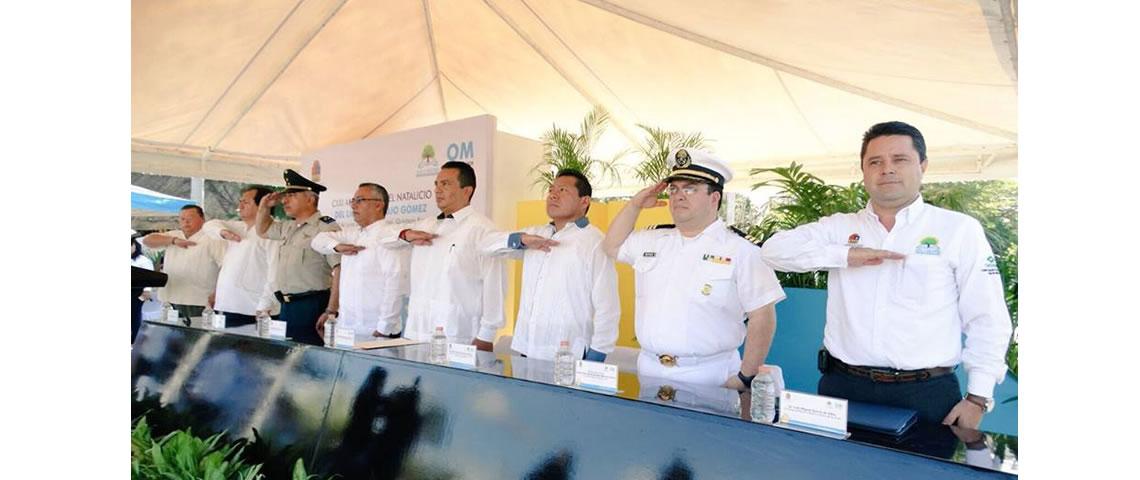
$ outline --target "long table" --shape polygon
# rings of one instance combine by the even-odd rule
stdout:
[[[246,455],[265,464],[269,478],[288,478],[295,459],[304,459],[310,473],[356,478],[443,478],[488,479],[541,478],[623,479],[690,478],[925,478],[991,478],[1016,476],[1016,438],[950,429],[939,425],[920,425],[902,441],[856,434],[847,439],[838,439],[747,421],[747,399],[731,390],[678,385],[626,372],[619,375],[619,393],[611,395],[553,385],[553,365],[541,360],[480,352],[475,370],[429,364],[427,344],[372,350],[348,350],[305,345],[281,339],[258,338],[244,330],[221,331],[146,322],[132,348],[132,417],[144,415],[156,433],[187,427],[202,435],[223,432],[231,439],[247,439]]]

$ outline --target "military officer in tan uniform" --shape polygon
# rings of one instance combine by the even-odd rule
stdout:
[[[317,209],[319,191],[325,191],[326,187],[309,180],[289,168],[284,174],[286,185],[285,191],[266,195],[259,204],[256,223],[258,235],[267,239],[283,241],[278,253],[274,282],[277,288],[275,295],[281,303],[280,319],[287,322],[286,335],[297,342],[319,345],[324,344],[316,328],[319,319],[336,314],[338,303],[337,281],[335,277],[339,272],[340,254],[324,255],[311,248],[311,242],[318,233],[340,230],[334,219],[322,215]],[[284,212],[292,219],[287,221],[273,220],[270,209],[279,202],[283,204]]]

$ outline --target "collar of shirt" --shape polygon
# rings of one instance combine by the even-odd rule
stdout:
[[[451,214],[453,219],[457,221],[457,222],[461,222],[472,214],[474,213],[474,209],[469,205],[464,207]],[[441,219],[437,219],[437,221],[441,221],[447,218]],[[442,211],[439,215],[443,215]]]
[[[294,220],[294,226],[299,227],[309,224],[314,224],[320,221],[323,216],[321,212],[318,209],[316,212],[304,221],[298,222]]]
[[[926,205],[920,193],[914,202],[900,210],[896,215],[896,224],[901,225],[910,224],[920,216],[926,210]],[[862,211],[875,222],[879,223],[879,217],[874,211],[869,201]]]
[[[680,228],[675,228],[669,229],[668,235],[674,236],[679,239],[685,239],[689,241],[695,241],[708,235],[713,242],[723,242],[725,234],[728,230],[721,219],[718,216],[715,221],[705,228],[702,232],[695,236],[690,238],[684,237],[680,232]]]
[[[570,225],[576,226],[580,229],[586,228],[590,223],[588,217],[583,216],[573,222],[569,223],[563,227],[564,229]],[[555,222],[551,221],[548,225],[555,228]],[[554,231],[557,233],[557,230]]]

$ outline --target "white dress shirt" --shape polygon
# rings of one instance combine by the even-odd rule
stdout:
[[[518,250],[508,247],[508,233],[489,234],[489,250],[495,254],[523,258],[522,285],[518,315],[511,348],[530,357],[552,361],[562,339],[569,340],[573,352],[581,359],[588,347],[608,355],[613,351],[618,334],[620,311],[616,272],[613,262],[605,253],[601,245],[604,235],[584,217],[575,222],[567,223],[561,231],[555,232],[553,223],[523,229],[524,233],[550,238],[559,242],[549,253],[538,250]]]
[[[210,295],[214,293],[218,275],[225,253],[226,246],[223,241],[213,239],[201,230],[187,239],[181,230],[163,232],[164,235],[195,242],[196,245],[185,248],[174,246],[167,246],[155,248],[165,251],[162,271],[168,275],[167,285],[159,290],[159,297],[161,301],[179,305],[206,306]]]
[[[205,223],[202,230],[209,237],[225,242],[227,246],[223,263],[218,276],[214,310],[254,316],[261,305],[275,306],[276,301],[268,287],[269,279],[269,255],[273,244],[278,243],[258,236],[255,225],[248,225],[240,220],[219,220],[215,219]],[[222,230],[229,230],[242,238],[240,242],[225,240],[221,235]]]
[[[386,334],[395,334],[401,331],[400,313],[408,288],[409,251],[383,248],[380,243],[387,237],[398,234],[400,227],[394,227],[385,220],[380,220],[362,228],[356,225],[344,225],[341,231],[319,233],[312,241],[311,245],[314,250],[326,255],[334,253],[334,248],[341,243],[366,247],[355,255],[342,255],[339,279],[339,313],[337,321],[340,328],[351,328],[359,334],[371,334],[374,330]]]
[[[675,227],[633,232],[621,246],[617,257],[618,261],[632,265],[635,272],[636,307],[635,332],[643,351],[654,355],[667,354],[683,359],[713,356],[736,350],[744,341],[746,334],[745,318],[747,313],[783,299],[785,295],[772,269],[761,260],[758,247],[728,229],[718,218],[696,237],[685,239]]]
[[[487,244],[486,235],[497,231],[490,219],[468,206],[454,213],[452,218],[438,219],[434,217],[423,218],[409,228],[439,235],[430,246],[412,246],[410,266],[410,290],[407,323],[403,337],[418,341],[428,341],[437,326],[442,326],[451,343],[471,343],[474,338],[489,342],[493,341],[498,329],[504,324],[505,271],[503,261],[484,254],[481,247]],[[399,231],[394,229],[392,233],[383,243],[387,248],[405,248],[412,245],[398,238]]]
[[[896,223],[889,233],[869,206],[855,214],[835,214],[816,222],[775,234],[761,249],[762,257],[778,270],[797,272],[828,270],[828,298],[824,345],[837,359],[852,365],[912,370],[965,364],[969,393],[992,399],[994,385],[1005,379],[1005,358],[1012,328],[995,259],[980,223],[966,215],[925,204],[921,197],[896,214]],[[847,267],[848,250],[855,246],[898,252],[907,256],[905,260],[887,260],[879,266]],[[964,349],[961,336],[966,335]]]

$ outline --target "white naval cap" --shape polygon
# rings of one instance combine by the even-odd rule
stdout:
[[[663,180],[667,182],[677,179],[685,179],[699,181],[723,187],[728,182],[732,180],[733,174],[727,163],[712,153],[703,150],[686,148],[680,148],[670,152],[666,160],[671,169],[669,175]]]

